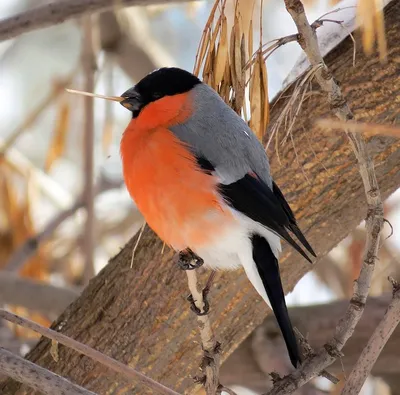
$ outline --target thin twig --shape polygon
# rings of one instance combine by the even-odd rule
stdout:
[[[83,248],[85,260],[84,271],[84,282],[86,285],[94,275],[94,251],[95,247],[94,242],[95,220],[94,201],[94,186],[93,182],[94,178],[94,101],[88,97],[84,97],[84,122],[83,145],[84,167],[84,197],[86,212],[86,217]],[[83,18],[83,53],[82,60],[85,82],[84,89],[88,92],[93,92],[95,83],[94,78],[96,67],[95,56],[93,50],[93,29],[91,16],[88,15]]]
[[[31,127],[42,113],[45,110],[52,104],[54,103],[58,96],[64,92],[65,87],[71,83],[73,76],[75,73],[71,74],[62,81],[57,81],[53,83],[52,88],[48,94],[40,104],[31,112],[25,117],[23,123],[17,126],[17,127],[5,141],[2,146],[0,152],[0,157],[4,156],[7,151],[24,132]]]
[[[45,226],[43,230],[34,236],[27,239],[11,256],[3,268],[3,270],[8,271],[16,272],[20,270],[29,258],[31,258],[36,252],[39,246],[50,238],[56,229],[65,221],[73,215],[80,209],[84,207],[84,199],[80,195],[72,205],[72,206],[60,212]],[[110,189],[119,187],[121,183],[120,181],[113,181],[109,180],[102,174],[95,189],[95,194],[96,196],[102,192]]]
[[[98,12],[113,8],[116,4],[119,6],[145,6],[157,4],[180,3],[198,0],[120,0],[116,1],[108,0],[59,0],[49,4],[44,4],[35,8],[20,13],[0,21],[0,42],[6,40],[14,38],[20,35],[31,31],[56,25],[71,19],[79,17],[85,14]]]
[[[369,289],[379,245],[380,233],[383,223],[383,207],[373,163],[364,140],[360,135],[347,132],[348,136],[359,165],[359,169],[364,186],[368,208],[366,223],[367,237],[363,261],[359,277],[354,284],[354,292],[345,315],[337,325],[333,339],[328,343],[312,357],[306,360],[298,370],[275,383],[274,388],[268,393],[271,395],[286,394],[294,391],[316,376],[340,356],[340,352],[352,334],[364,310],[365,304]],[[322,90],[326,93],[330,107],[337,118],[343,121],[353,120],[353,115],[338,85],[324,61],[321,55],[315,30],[310,26],[305,13],[303,5],[300,0],[285,0],[286,7],[297,27],[300,36],[298,42],[307,56],[312,67],[322,66],[315,72],[315,77]]]
[[[342,121],[331,119],[321,119],[316,121],[316,126],[329,130],[339,129],[341,130],[346,129],[356,133],[364,133],[368,135],[385,135],[400,138],[400,127],[395,125],[387,124],[365,123],[358,122],[354,121]]]
[[[400,287],[398,283],[391,279],[393,286],[393,298],[385,313],[384,317],[376,328],[368,342],[368,343],[364,348],[345,385],[341,393],[343,395],[347,395],[358,394],[361,390],[364,383],[372,369],[376,361],[393,332],[400,322]]]
[[[48,370],[20,357],[1,347],[0,348],[0,372],[15,380],[23,383],[35,390],[40,391],[40,393],[51,395],[59,395],[63,394],[74,395],[96,395],[95,393],[77,385],[72,383],[66,379]]]
[[[89,357],[116,372],[119,373],[129,379],[139,380],[143,384],[161,394],[170,395],[178,395],[180,394],[170,389],[139,372],[104,354],[88,346],[60,333],[48,328],[46,328],[34,322],[0,308],[0,317],[8,321],[32,330],[42,335]]]
[[[204,352],[203,361],[201,367],[205,375],[204,380],[199,380],[203,382],[207,395],[214,395],[217,393],[219,385],[219,372],[220,362],[219,343],[216,341],[208,314],[203,315],[197,315],[203,352]],[[200,312],[204,313],[205,305],[202,291],[199,291],[196,270],[185,270],[188,278],[188,286],[195,305]]]
[[[11,256],[3,268],[3,270],[11,272],[16,272],[20,270],[30,257],[31,258],[35,254],[38,249],[39,245],[47,241],[57,228],[62,223],[69,218],[84,206],[84,200],[80,197],[72,206],[58,213],[45,227],[42,231],[26,240]]]
[[[59,314],[75,299],[80,295],[79,289],[72,287],[61,287],[28,278],[22,277],[16,274],[2,271],[0,274],[0,303],[3,304],[21,306],[31,310],[40,312],[47,315],[50,313]]]

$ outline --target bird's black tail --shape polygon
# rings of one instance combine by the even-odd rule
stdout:
[[[269,299],[274,313],[278,323],[286,344],[291,362],[296,369],[301,361],[296,339],[291,322],[289,317],[282,285],[280,275],[279,267],[277,259],[273,253],[267,240],[259,235],[252,235],[253,259],[255,263]]]

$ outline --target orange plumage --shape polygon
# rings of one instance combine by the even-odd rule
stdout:
[[[149,104],[143,109],[139,116],[130,122],[123,135],[120,148],[123,164],[123,173],[127,189],[151,228],[158,234],[161,239],[178,250],[191,246],[199,246],[211,242],[219,232],[223,231],[233,218],[231,212],[222,206],[217,193],[215,177],[201,171],[194,156],[185,146],[168,128],[184,121],[191,116],[192,109],[189,94],[179,94],[174,96],[165,97]]]

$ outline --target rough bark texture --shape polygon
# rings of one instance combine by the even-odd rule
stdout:
[[[134,367],[166,385],[182,392],[194,389],[190,376],[197,374],[201,353],[195,319],[185,300],[187,293],[186,275],[174,267],[170,250],[161,254],[162,244],[148,228],[142,236],[132,270],[130,262],[134,240],[130,241],[97,277],[92,280],[79,299],[69,306],[52,327],[113,357]],[[279,147],[280,163],[273,148],[270,153],[274,177],[293,207],[302,228],[318,254],[322,256],[328,252],[364,219],[367,210],[363,187],[355,160],[346,138],[340,134],[324,134],[312,128],[312,121],[319,117],[331,115],[324,96],[315,94],[305,101],[301,115],[293,132],[293,141]],[[398,123],[400,89],[399,70],[400,48],[400,0],[395,0],[386,8],[386,20],[389,55],[388,65],[382,66],[376,57],[366,58],[358,47],[356,67],[352,67],[352,42],[348,38],[326,57],[327,63],[339,81],[350,106],[359,120],[379,122]],[[242,272],[218,273],[210,295],[212,321],[225,358],[264,318],[269,310],[255,293]],[[50,342],[41,340],[28,356],[29,359],[54,371],[93,391],[103,394],[148,393],[144,388],[127,382],[87,358],[60,346],[60,362],[55,363],[49,353]],[[393,138],[376,137],[369,139],[369,147],[373,154],[382,195],[386,197],[400,185],[400,143]],[[312,268],[297,254],[285,248],[282,264],[282,275],[286,290],[291,290],[304,273]],[[17,391],[20,384],[10,381],[0,387],[1,394],[32,393],[26,390]],[[282,98],[272,108],[272,123],[282,110],[285,102]],[[280,137],[286,133],[282,128]]]
[[[289,359],[285,350],[285,345],[277,327],[275,318],[271,315],[230,355],[221,368],[220,375],[221,380],[226,386],[238,385],[249,388],[259,394],[267,392],[271,387],[269,372],[276,370],[289,373],[292,369]],[[343,316],[349,302],[345,300],[332,303],[302,307],[290,308],[290,314],[293,325],[299,329],[310,340],[310,344],[316,349],[320,348],[333,336],[338,320]],[[329,367],[329,372],[338,375],[342,375],[342,367],[347,377],[373,332],[383,317],[392,297],[391,293],[379,297],[369,298],[365,311],[352,337],[343,349],[344,357]],[[373,368],[372,375],[386,379],[390,382],[400,376],[400,366],[397,362],[400,343],[400,327],[392,335]]]

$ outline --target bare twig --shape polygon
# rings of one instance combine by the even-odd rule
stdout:
[[[199,291],[196,270],[185,270],[188,278],[188,286],[194,303],[197,308],[203,315],[197,315],[202,346],[204,354],[203,360],[201,367],[205,375],[204,379],[200,379],[199,381],[203,382],[207,395],[214,395],[218,392],[219,384],[219,373],[220,361],[219,344],[216,340],[213,332],[208,314],[204,314],[206,307],[202,291]]]
[[[341,394],[346,395],[358,394],[374,365],[382,350],[400,321],[400,287],[398,283],[391,279],[393,286],[393,298],[385,313],[383,318],[377,327],[363,350],[344,387]]]
[[[112,59],[133,81],[138,81],[156,68],[175,65],[175,61],[168,53],[165,47],[160,44],[154,37],[146,18],[145,9],[133,8],[119,9],[117,8],[100,14],[98,22],[99,26],[99,36],[100,46],[107,56],[108,59]]]
[[[86,285],[94,275],[94,237],[95,223],[94,200],[94,186],[93,182],[94,176],[94,103],[92,99],[88,97],[84,97],[84,116],[85,120],[83,138],[84,174],[84,197],[86,212],[86,217],[83,248],[85,260],[84,273],[84,282]],[[94,92],[94,76],[96,69],[96,62],[93,50],[93,37],[91,16],[88,15],[83,18],[83,52],[82,61],[85,80],[85,84],[84,89],[89,92]]]
[[[64,93],[64,88],[71,83],[72,79],[74,72],[62,81],[57,81],[52,85],[52,89],[42,102],[30,113],[25,118],[22,124],[21,124],[16,128],[2,145],[0,153],[1,158],[7,151],[24,132],[30,127],[34,124],[37,119],[42,113],[45,110],[51,105],[60,94]],[[1,20],[0,23],[1,26]]]
[[[383,223],[383,208],[373,163],[364,140],[360,135],[348,132],[349,139],[359,164],[359,169],[364,186],[368,207],[368,212],[366,220],[367,238],[363,261],[359,277],[354,284],[354,292],[345,315],[337,325],[333,339],[312,357],[306,360],[301,367],[292,374],[278,381],[268,394],[273,395],[291,393],[316,376],[340,356],[340,351],[351,336],[363,312],[373,272],[379,244],[380,233]],[[328,101],[334,114],[342,121],[347,121],[353,119],[353,115],[338,85],[324,61],[321,55],[315,30],[311,27],[306,17],[303,5],[300,0],[285,0],[286,7],[297,27],[300,36],[298,41],[308,58],[312,67],[321,66],[315,73],[315,77],[321,88],[328,95]]]
[[[82,196],[79,196],[73,204],[72,206],[60,212],[47,224],[43,230],[36,235],[26,240],[12,255],[4,267],[3,270],[15,272],[22,268],[26,261],[35,254],[40,244],[48,240],[57,228],[66,220],[73,215],[80,209],[84,207],[84,200]],[[119,187],[121,183],[120,181],[116,182],[110,181],[102,174],[95,190],[95,194],[97,195],[106,190]]]
[[[400,138],[400,127],[398,126],[387,124],[363,123],[352,121],[340,121],[332,119],[321,119],[316,121],[316,126],[326,129],[347,129],[353,132],[358,133],[364,133],[368,135],[385,135]]]
[[[59,395],[63,394],[76,395],[95,395],[95,393],[85,389],[50,371],[16,355],[1,347],[0,348],[0,372],[12,378],[25,384],[41,393],[51,395]]]
[[[74,214],[81,208],[84,206],[84,202],[82,198],[79,198],[71,207],[58,213],[45,227],[41,232],[34,236],[29,238],[13,253],[4,267],[3,270],[12,272],[16,272],[20,270],[29,258],[31,258],[36,252],[40,244],[48,240],[61,223],[62,223]]]
[[[53,330],[42,326],[34,322],[9,312],[3,309],[0,309],[0,317],[6,320],[34,331],[44,336],[87,356],[129,379],[137,380],[148,387],[161,394],[170,395],[179,395],[178,393],[170,389],[139,372],[90,347],[71,338]]]
[[[66,307],[70,303],[80,295],[79,290],[71,287],[60,287],[26,278],[23,278],[13,273],[4,272],[0,272],[0,303],[25,307],[29,309],[47,314],[51,313],[58,314],[62,312]]]
[[[180,3],[197,0],[120,0],[117,2],[113,0],[60,0],[49,4],[45,4],[24,12],[18,14],[0,21],[0,41],[14,38],[22,34],[35,30],[52,26],[83,15],[84,14],[93,13],[112,8],[117,4],[121,6],[140,6],[170,3]]]

